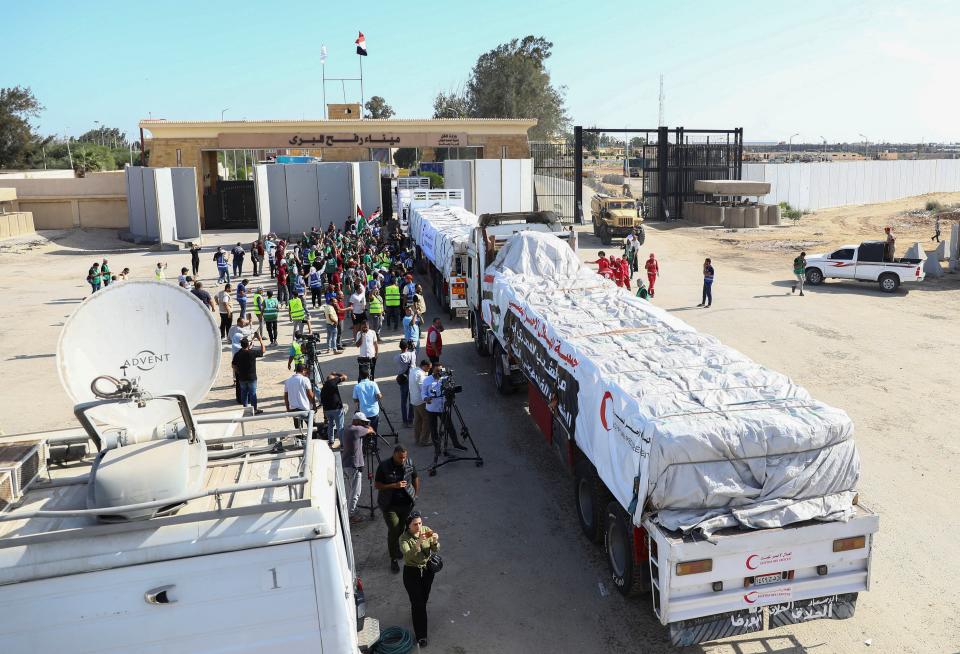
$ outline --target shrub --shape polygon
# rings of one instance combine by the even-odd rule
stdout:
[[[925,207],[926,211],[938,212],[944,210],[945,207],[938,201],[930,200],[926,202]]]
[[[443,188],[444,180],[443,176],[437,173],[433,172],[421,171],[420,174],[421,176],[428,177],[430,181],[431,188],[436,189]]]

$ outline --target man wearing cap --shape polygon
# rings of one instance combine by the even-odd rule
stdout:
[[[890,226],[887,226],[883,229],[886,235],[885,244],[885,260],[891,262],[895,259],[895,243],[896,239]]]
[[[360,496],[364,464],[363,444],[364,438],[375,435],[368,418],[363,412],[355,412],[351,426],[344,433],[341,452],[346,485],[347,505],[350,522],[354,524],[362,522],[363,518],[357,513],[357,507]]]

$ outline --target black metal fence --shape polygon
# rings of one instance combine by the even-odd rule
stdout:
[[[574,183],[575,179],[574,150],[572,144],[553,142],[531,142],[530,147],[533,169],[536,209],[543,211],[553,211],[566,223],[572,223],[575,218],[575,200]]]
[[[695,180],[741,179],[743,155],[743,128],[721,130],[674,128],[625,129],[589,128],[578,126],[574,128],[574,182],[575,206],[582,206],[583,150],[583,135],[603,133],[641,136],[642,144],[630,147],[629,165],[624,167],[631,177],[643,177],[643,200],[646,219],[659,220],[683,219],[683,203],[702,198],[693,191]]]

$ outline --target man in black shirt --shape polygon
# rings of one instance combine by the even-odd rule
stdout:
[[[252,404],[255,415],[264,413],[257,408],[257,383],[256,360],[264,355],[265,347],[260,334],[254,333],[254,337],[259,343],[259,351],[252,350],[250,340],[245,337],[240,341],[241,348],[234,356],[232,362],[234,373],[239,383],[241,400],[244,407]]]
[[[191,241],[190,247],[192,270],[192,274],[195,278],[198,274],[199,268],[199,255],[201,251],[201,247],[192,242]]]
[[[332,446],[336,438],[341,438],[344,425],[344,407],[339,390],[339,384],[348,380],[343,372],[334,372],[327,376],[320,390],[320,400],[326,422],[328,443]]]
[[[233,266],[233,272],[236,277],[242,276],[243,272],[243,261],[246,253],[241,243],[237,242],[236,246],[231,250]]]
[[[420,480],[416,468],[405,447],[396,445],[392,457],[381,462],[375,475],[374,486],[379,492],[377,501],[388,529],[388,545],[391,561],[391,569],[395,574],[400,572],[399,560],[403,557],[398,542],[405,528],[406,519],[413,507],[420,490]]]

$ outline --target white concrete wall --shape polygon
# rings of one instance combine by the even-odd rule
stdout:
[[[788,202],[794,209],[813,210],[846,205],[878,203],[935,192],[960,192],[960,160],[935,159],[912,161],[863,161],[773,164],[744,163],[742,179],[754,181],[765,181],[771,183],[771,193],[761,199],[765,202],[773,203]]]

